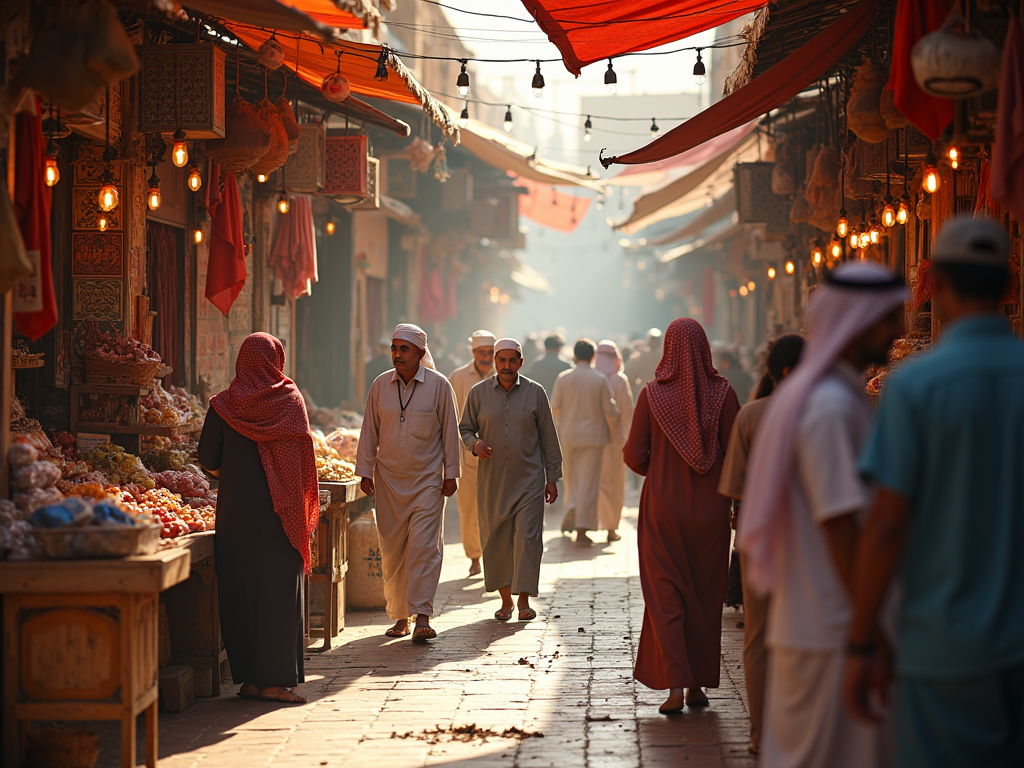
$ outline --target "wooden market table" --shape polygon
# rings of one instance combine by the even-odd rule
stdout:
[[[3,604],[4,658],[4,765],[15,768],[22,763],[22,741],[32,720],[121,720],[122,767],[136,766],[136,715],[146,712],[146,766],[155,768],[157,759],[158,661],[158,594],[188,578],[191,558],[188,549],[170,548],[153,555],[103,560],[43,560],[0,563],[0,594]]]
[[[305,625],[306,637],[310,636],[310,592],[313,585],[323,586],[323,644],[310,650],[327,651],[344,628],[345,618],[345,576],[348,570],[348,523],[352,513],[370,505],[370,501],[360,489],[359,478],[348,482],[320,482],[321,501],[319,522],[312,543],[312,571],[307,580],[305,615]]]

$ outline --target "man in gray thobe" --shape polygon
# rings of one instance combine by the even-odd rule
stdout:
[[[460,425],[462,441],[480,460],[478,467],[478,504],[486,591],[499,591],[503,605],[495,614],[496,620],[509,621],[513,609],[512,592],[518,593],[519,621],[529,621],[538,615],[529,605],[529,596],[538,594],[543,541],[544,502],[553,503],[558,495],[556,483],[561,476],[561,452],[546,393],[541,385],[518,374],[523,362],[521,345],[514,339],[503,339],[496,342],[494,363],[497,375],[475,385],[469,392]]]

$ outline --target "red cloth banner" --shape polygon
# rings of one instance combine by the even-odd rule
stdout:
[[[1012,18],[1004,45],[997,115],[995,142],[992,153],[990,188],[991,198],[1009,210],[1018,221],[1024,219],[1024,70],[1024,28],[1019,18]]]
[[[214,204],[212,192],[210,210],[212,219],[208,266],[205,295],[226,317],[241,291],[246,278],[245,250],[243,232],[242,207],[235,174],[225,174],[222,191],[218,201]]]
[[[281,280],[284,290],[292,299],[311,294],[312,284],[318,281],[318,264],[313,217],[309,196],[296,196],[292,201],[289,213],[281,215],[278,224],[269,256],[269,265],[275,277]]]
[[[583,67],[598,61],[623,54],[645,50],[688,37],[721,25],[766,5],[765,0],[615,0],[595,0],[591,2],[576,0],[522,0],[525,7],[561,54],[566,69],[578,78]]]
[[[874,0],[864,0],[835,22],[780,62],[744,86],[689,120],[678,126],[644,147],[620,157],[602,158],[605,169],[614,163],[632,165],[655,162],[680,154],[762,115],[793,98],[846,54],[870,28]]]
[[[35,342],[56,324],[58,316],[54,292],[51,247],[51,219],[52,189],[45,184],[43,175],[46,142],[41,129],[41,117],[24,113],[17,116],[16,127],[16,141],[14,211],[27,253],[38,252],[38,259],[33,259],[39,271],[35,280],[29,279],[35,290],[42,294],[34,299],[41,300],[41,310],[15,313],[14,318],[17,331]]]
[[[938,140],[945,128],[953,118],[954,104],[953,100],[941,99],[926,94],[917,84],[911,65],[911,57],[914,46],[925,35],[940,28],[947,16],[946,0],[899,0],[896,10],[891,69],[887,87],[893,91],[895,105],[914,125],[933,141]]]
[[[527,189],[528,193],[519,195],[519,212],[521,216],[541,225],[561,232],[572,233],[585,216],[591,203],[591,199],[565,194],[553,187],[522,178],[518,178],[514,185]]]

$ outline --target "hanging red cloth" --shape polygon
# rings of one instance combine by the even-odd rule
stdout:
[[[584,2],[578,0],[522,0],[525,7],[561,54],[567,71],[578,77],[583,67],[594,62],[631,52],[641,51],[688,37],[721,25],[766,5],[766,0],[607,0]]]
[[[601,158],[605,169],[614,163],[632,165],[655,162],[680,154],[762,115],[793,98],[846,54],[868,30],[871,24],[874,0],[864,0],[784,59],[744,86],[642,148],[620,157]]]
[[[54,291],[51,248],[51,219],[52,189],[45,184],[43,174],[46,144],[41,127],[41,117],[23,112],[16,117],[16,146],[14,211],[27,253],[38,252],[38,278],[36,285],[41,294],[42,309],[38,311],[15,313],[14,318],[17,331],[35,342],[56,324],[58,318]]]
[[[590,207],[590,199],[565,194],[552,187],[519,177],[514,184],[530,192],[518,195],[520,216],[524,217],[544,226],[559,231],[569,233],[574,232]]]
[[[269,257],[269,264],[274,274],[282,283],[285,291],[292,299],[311,294],[311,285],[318,281],[317,257],[313,216],[308,196],[297,196],[292,201],[289,213],[281,215],[275,234]]]
[[[992,155],[990,187],[991,197],[1010,211],[1018,221],[1024,220],[1024,26],[1019,18],[1012,16],[1004,45],[994,145]]]
[[[938,29],[944,22],[948,14],[945,0],[898,0],[895,19],[891,69],[887,87],[893,91],[895,106],[919,129],[933,141],[937,141],[953,117],[954,101],[929,96],[918,86],[911,65],[911,56],[914,47],[921,37]]]
[[[254,333],[243,341],[236,359],[235,376],[228,389],[211,398],[210,405],[231,427],[244,436],[257,442],[275,510],[291,543],[302,556],[305,572],[310,573],[310,539],[319,519],[319,498],[314,449],[304,400],[294,382],[283,374],[285,359],[283,344],[275,337],[265,333]]]
[[[427,270],[421,285],[421,289],[419,301],[419,315],[421,323],[433,323],[444,322],[447,318],[448,313],[446,289],[442,280],[441,269],[430,265]]]
[[[212,222],[205,295],[226,317],[245,283],[246,272],[241,199],[238,192],[235,174],[225,174],[219,202],[211,205]]]

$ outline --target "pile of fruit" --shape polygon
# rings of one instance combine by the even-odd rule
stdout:
[[[161,362],[161,357],[151,347],[131,337],[127,337],[116,331],[104,331],[100,329],[97,323],[92,322],[87,324],[84,340],[85,354],[112,363]]]
[[[187,399],[175,396],[163,388],[159,381],[154,381],[153,385],[148,393],[140,398],[140,407],[144,424],[175,426],[183,424],[189,419],[191,412]]]
[[[188,506],[197,509],[216,506],[217,498],[216,492],[212,491],[209,483],[204,477],[200,477],[190,471],[163,471],[152,476],[158,488],[164,488],[182,497]]]
[[[85,458],[94,469],[103,473],[112,484],[123,485],[129,483],[135,483],[149,490],[156,486],[139,457],[128,453],[120,446],[113,444],[108,444],[99,447],[88,454]]]
[[[316,463],[318,480],[332,482],[349,482],[355,480],[355,465],[337,458],[321,456],[316,456]]]
[[[215,513],[212,507],[194,509],[185,504],[181,497],[162,487],[146,491],[138,500],[119,499],[119,504],[134,515],[149,514],[159,520],[162,526],[161,538],[173,538],[193,532],[213,530],[215,523]]]

